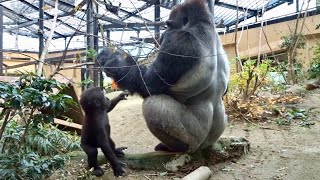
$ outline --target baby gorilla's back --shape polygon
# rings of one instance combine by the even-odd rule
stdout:
[[[123,155],[122,150],[119,154],[119,150],[115,148],[115,144],[110,137],[110,127],[108,119],[107,113],[110,109],[110,105],[114,107],[121,99],[120,98],[111,100],[111,101],[105,97],[101,88],[97,87],[93,87],[86,90],[81,94],[80,104],[85,113],[85,116],[82,128],[81,137],[81,146],[87,155],[88,161],[88,169],[94,168],[93,174],[97,176],[103,176],[103,170],[99,166],[97,162],[97,157],[98,153],[97,148],[101,148],[102,151],[110,163],[113,169],[115,176],[122,176],[126,174],[125,164],[119,161],[116,155]]]

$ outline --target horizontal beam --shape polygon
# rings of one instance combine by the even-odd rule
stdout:
[[[154,22],[138,23],[125,23],[121,25],[117,24],[119,25],[114,24],[106,25],[103,26],[104,29],[121,28],[137,28],[146,27],[153,26],[151,27],[158,26],[164,26],[166,23],[163,21],[157,21],[159,22]]]
[[[39,8],[36,6],[24,0],[18,0],[20,1],[26,5],[27,5],[37,11],[39,11]],[[57,23],[58,22],[66,26],[71,29],[76,31],[77,29],[68,24],[63,21],[62,21],[59,19],[57,19]],[[54,17],[54,16],[46,12],[43,13],[51,19],[55,18]]]
[[[132,37],[131,35],[130,39],[140,41],[138,42],[150,43],[154,43],[155,41],[155,39],[153,38],[146,38]]]
[[[18,31],[18,34],[19,35],[35,38],[38,38],[38,34],[37,36],[36,34],[29,31],[21,30]],[[16,30],[4,30],[4,32],[6,32],[10,34],[16,34],[17,32]]]
[[[33,25],[33,24],[38,23],[38,19],[34,20],[21,23],[17,26],[16,27],[12,27],[4,29],[4,32],[13,31],[17,30],[17,29]]]
[[[10,9],[5,6],[1,4],[0,5],[1,6],[5,9],[4,10],[10,13],[14,14],[19,17],[28,21],[32,21],[33,20],[29,18]],[[33,33],[34,33],[36,36],[38,32],[34,30],[29,28],[30,27],[25,27],[28,29]],[[56,32],[54,33],[60,37],[64,37],[63,35]],[[6,17],[7,17],[12,20],[15,21],[17,20],[11,18],[11,17],[6,15]],[[50,31],[50,28],[46,27],[44,28],[49,31]]]
[[[37,64],[39,62],[35,61],[29,61],[31,62],[27,62],[23,63],[10,66],[6,67],[6,69],[14,69],[26,66],[33,65]]]
[[[124,19],[127,19],[133,16],[134,17],[135,17],[142,20],[146,22],[150,22],[150,20],[143,17],[139,15],[136,15],[139,13],[135,13],[135,14],[121,8],[120,7],[120,11],[129,14],[127,15],[131,15],[127,18]],[[149,5],[148,7],[150,7]],[[141,12],[140,10],[139,12]],[[123,20],[122,18],[121,20]]]
[[[22,63],[6,67],[6,69],[14,69],[26,66],[38,64],[38,61],[34,61],[33,59],[33,61]],[[53,58],[49,58],[45,59],[45,62],[48,63],[55,63],[60,62],[61,58],[62,57],[51,57]],[[74,61],[69,59],[76,58],[75,56],[77,55],[73,54],[69,54],[71,55],[66,55],[65,58],[66,59],[65,63],[74,63],[72,62]],[[83,52],[79,54],[82,56],[85,56],[85,53]]]
[[[128,14],[124,16],[120,19],[122,20],[125,20],[133,16],[139,18],[143,18],[139,15],[137,15],[137,14],[146,9],[152,6],[155,2],[155,0],[153,0],[153,2],[146,3],[142,6],[136,9],[135,11],[131,12],[124,12]],[[145,19],[144,17],[143,19]]]
[[[256,10],[249,9],[242,7],[238,6],[240,7],[238,7],[234,5],[228,4],[223,2],[215,1],[215,5],[226,8],[234,10],[245,11],[247,10],[248,12],[249,13],[254,15],[258,13],[257,12]]]
[[[268,11],[282,4],[286,3],[286,2],[282,0],[278,0],[276,1],[270,1],[270,2],[266,4],[265,9],[265,11]],[[247,17],[243,16],[238,19],[238,21],[239,23],[245,20],[245,19],[249,19],[257,15],[258,14],[248,14],[248,16]],[[227,24],[224,25],[227,27],[229,27],[235,24],[237,20],[233,20],[235,21],[232,21]],[[259,15],[262,15],[262,13],[261,13],[263,8],[261,7],[257,12],[259,11],[260,12]]]
[[[99,19],[113,23],[117,24],[121,26],[125,26],[126,23],[122,21],[112,18],[108,17],[107,16],[95,13],[94,14],[93,16]]]

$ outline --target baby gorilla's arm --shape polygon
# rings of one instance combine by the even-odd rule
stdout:
[[[123,91],[120,95],[115,98],[109,101],[111,101],[109,108],[108,107],[107,112],[109,112],[120,102],[118,101],[125,100],[126,100],[126,98],[129,94],[129,92],[125,91]]]

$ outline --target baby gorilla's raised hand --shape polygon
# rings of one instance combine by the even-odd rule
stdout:
[[[123,91],[119,96],[120,100],[127,100],[127,98],[126,98],[129,94],[129,92],[127,91]]]

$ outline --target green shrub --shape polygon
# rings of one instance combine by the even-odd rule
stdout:
[[[71,150],[80,149],[79,142],[79,138],[68,133],[61,131],[51,124],[53,122],[54,116],[59,115],[71,106],[76,104],[69,95],[53,93],[54,89],[60,91],[67,86],[60,83],[53,79],[49,80],[31,74],[21,75],[19,80],[14,84],[0,82],[0,97],[1,101],[0,105],[3,109],[0,115],[0,179],[41,179],[53,170],[62,166],[66,157],[63,154]],[[55,113],[54,115],[42,113],[44,109],[48,109]]]
[[[317,44],[316,47],[314,54],[315,57],[313,59],[310,64],[310,68],[308,72],[309,72],[309,78],[316,78],[320,76],[320,44]]]

